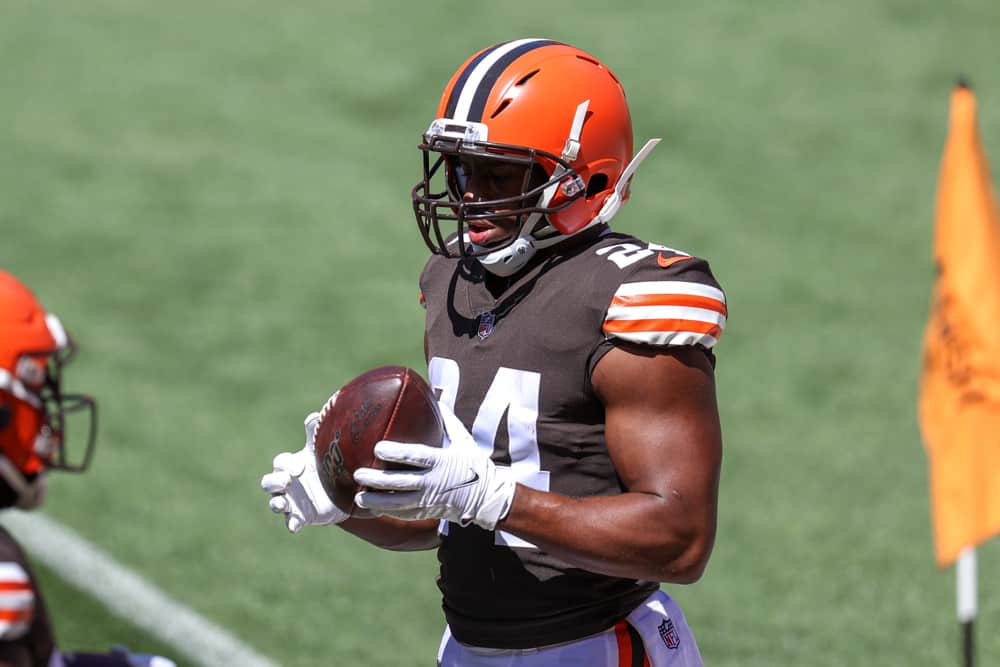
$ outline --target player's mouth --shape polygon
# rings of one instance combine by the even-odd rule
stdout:
[[[514,230],[485,221],[469,221],[467,224],[469,241],[475,245],[484,247],[496,244],[509,238]]]

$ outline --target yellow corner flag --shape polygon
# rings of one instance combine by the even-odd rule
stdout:
[[[949,129],[942,162],[935,218],[934,247],[937,275],[929,318],[924,339],[924,357],[918,405],[920,427],[929,459],[930,496],[937,565],[943,567],[954,562],[964,547],[974,547],[1000,532],[1000,226],[987,161],[981,146],[976,123],[976,102],[973,92],[961,83],[952,92]]]

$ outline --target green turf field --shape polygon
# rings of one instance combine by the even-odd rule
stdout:
[[[102,418],[97,459],[86,477],[54,477],[49,512],[185,603],[286,667],[334,664],[402,666],[432,664],[442,624],[432,554],[382,553],[337,530],[314,529],[289,537],[257,485],[275,452],[302,446],[301,417],[357,372],[386,363],[423,364],[416,279],[426,253],[412,220],[409,190],[420,174],[419,136],[433,117],[441,87],[461,61],[480,47],[516,37],[551,37],[579,45],[607,62],[623,80],[632,106],[637,142],[659,135],[665,140],[643,165],[617,228],[707,257],[728,293],[731,323],[718,349],[719,392],[726,444],[717,550],[702,582],[668,589],[681,601],[711,666],[957,665],[953,572],[933,568],[924,457],[915,421],[915,392],[931,279],[931,219],[951,83],[963,73],[976,85],[987,151],[1000,171],[1000,5],[992,0],[705,3],[510,2],[504,3],[125,1],[4,0],[0,20],[0,265],[27,281],[81,343],[82,353],[67,382],[99,397]],[[49,596],[68,648],[147,642],[47,575]],[[983,665],[1000,662],[1000,544],[981,551],[980,657]]]
[[[98,653],[107,651],[112,645],[124,646],[135,652],[157,653],[161,655],[172,655],[172,647],[151,639],[130,625],[128,621],[109,614],[103,607],[63,581],[43,565],[36,564],[35,568],[48,603],[56,606],[57,610],[50,610],[57,619],[56,638],[60,645],[72,650]],[[178,667],[184,667],[185,661],[177,659]]]

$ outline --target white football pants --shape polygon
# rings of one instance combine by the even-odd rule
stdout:
[[[633,611],[625,620],[606,630],[571,642],[531,649],[493,649],[463,645],[454,639],[448,627],[444,631],[438,654],[438,667],[554,667],[561,666],[584,667],[703,667],[703,663],[694,637],[679,607],[674,600],[661,590],[654,593]]]

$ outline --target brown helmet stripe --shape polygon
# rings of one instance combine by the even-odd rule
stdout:
[[[481,122],[486,103],[493,86],[502,73],[516,60],[529,51],[559,42],[541,39],[526,39],[502,43],[485,50],[473,59],[460,74],[450,94],[444,117],[456,120],[476,122]]]

